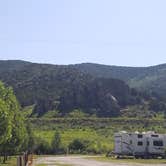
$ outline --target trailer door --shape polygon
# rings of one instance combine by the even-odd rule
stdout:
[[[122,154],[122,136],[120,135],[115,135],[115,145],[114,149],[116,154]]]

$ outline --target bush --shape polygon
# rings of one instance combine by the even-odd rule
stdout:
[[[87,140],[78,139],[74,139],[69,145],[69,151],[72,153],[83,153],[84,152],[85,153],[87,149],[87,147],[88,147],[90,142]]]
[[[74,109],[76,110],[74,110],[67,115],[67,117],[76,118],[80,118],[89,117],[90,115],[80,110]]]
[[[61,147],[61,134],[60,136],[59,132],[55,132],[51,145],[52,147],[52,153],[56,154],[60,151]]]
[[[40,138],[36,138],[35,144],[35,148],[34,152],[39,155],[44,154],[51,154],[51,148],[48,142]]]

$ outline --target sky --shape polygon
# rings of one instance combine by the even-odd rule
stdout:
[[[87,62],[97,63],[110,65],[131,66],[147,66],[166,63],[166,0],[0,0],[0,60],[15,59],[19,59],[33,62],[57,64],[71,64]]]

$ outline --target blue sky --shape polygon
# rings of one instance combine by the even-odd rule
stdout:
[[[166,63],[166,0],[0,0],[0,59],[20,59],[35,62],[59,64],[69,64],[87,62],[99,63],[111,65],[136,66],[148,66],[162,63]]]

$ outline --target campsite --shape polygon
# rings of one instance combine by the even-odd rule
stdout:
[[[166,0],[0,0],[0,166],[166,166],[166,21]]]

